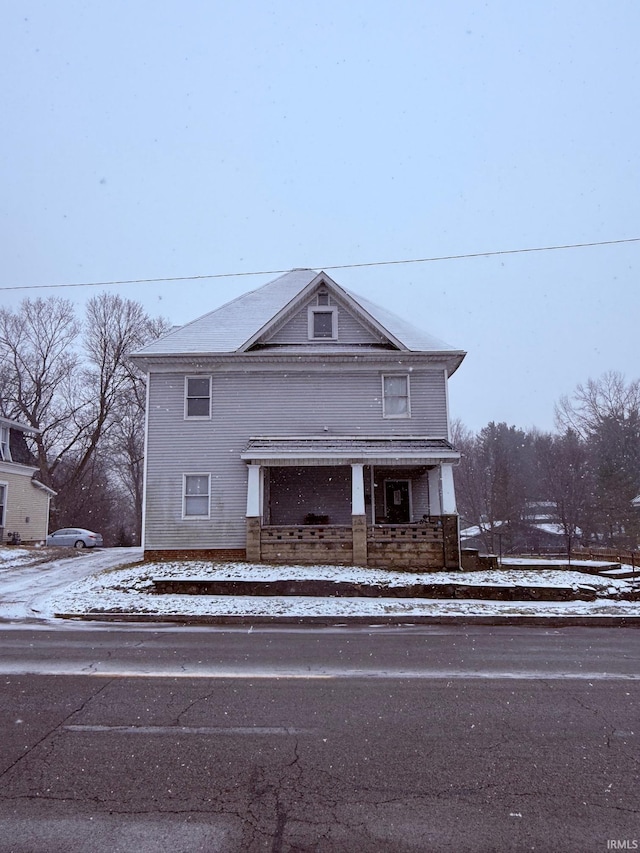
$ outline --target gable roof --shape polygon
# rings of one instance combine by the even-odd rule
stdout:
[[[461,362],[464,353],[423,331],[384,308],[340,286],[323,272],[307,269],[295,269],[176,329],[141,349],[134,356],[142,357],[217,354],[245,352],[274,326],[282,322],[283,318],[295,311],[314,288],[323,283],[345,301],[354,315],[381,332],[399,351],[440,354],[457,357],[455,367]]]

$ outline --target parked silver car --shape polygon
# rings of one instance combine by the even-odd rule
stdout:
[[[47,546],[59,546],[74,547],[80,549],[94,547],[102,547],[103,543],[103,538],[101,534],[86,529],[76,528],[62,528],[48,535],[46,542]]]

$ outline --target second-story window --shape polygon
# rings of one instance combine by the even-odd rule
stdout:
[[[411,416],[410,407],[410,388],[408,375],[383,375],[382,379],[383,389],[383,417],[388,418],[408,418]]]
[[[209,418],[211,414],[211,377],[193,376],[187,376],[185,383],[185,418]]]
[[[0,460],[11,461],[9,439],[9,426],[0,426]]]

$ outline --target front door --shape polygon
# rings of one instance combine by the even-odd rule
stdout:
[[[395,524],[409,523],[411,519],[410,480],[385,480],[385,515],[388,523]]]

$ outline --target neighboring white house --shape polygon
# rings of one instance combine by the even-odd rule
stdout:
[[[36,479],[38,469],[30,464],[30,456],[24,442],[24,434],[37,432],[32,428],[10,419],[0,417],[0,544],[8,541],[10,535],[17,534],[23,543],[45,541],[48,531],[50,499],[56,493]]]
[[[132,356],[148,376],[143,542],[146,555],[156,557],[192,553],[213,558],[233,557],[277,563],[318,562],[418,568],[459,567],[459,541],[453,475],[460,454],[450,445],[447,382],[466,354],[438,340],[395,315],[342,288],[324,272],[296,269],[151,343]]]

